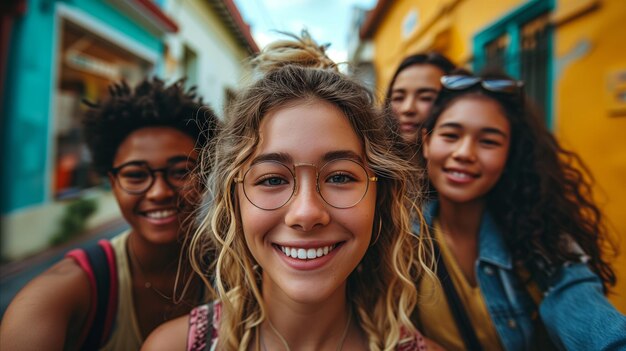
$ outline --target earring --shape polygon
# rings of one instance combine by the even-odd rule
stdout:
[[[379,221],[378,231],[376,236],[374,240],[370,243],[370,247],[374,245],[379,239],[382,229],[382,220],[379,216]]]

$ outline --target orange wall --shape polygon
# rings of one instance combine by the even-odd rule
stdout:
[[[621,311],[626,313],[626,136],[626,106],[622,116],[611,116],[617,105],[612,98],[616,93],[611,83],[620,71],[625,78],[622,85],[626,90],[626,0],[558,0],[551,18],[555,24],[553,73],[554,101],[553,107],[554,131],[564,146],[577,152],[592,171],[598,184],[594,189],[597,200],[612,226],[611,231],[620,242],[619,255],[613,262],[618,278],[618,284],[610,298]],[[382,98],[395,68],[404,57],[415,52],[432,49],[442,52],[458,64],[470,62],[472,58],[472,40],[477,33],[526,2],[521,0],[397,0],[391,2],[372,39],[375,49],[374,61],[377,77],[377,91]],[[403,37],[401,24],[411,10],[418,13],[417,27],[410,35]],[[446,12],[441,10],[445,5],[450,9]]]

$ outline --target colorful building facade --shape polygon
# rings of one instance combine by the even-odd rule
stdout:
[[[401,0],[393,1],[379,0],[361,27],[361,39],[370,42],[374,48],[373,60],[376,74],[376,91],[382,97],[398,64],[404,57],[413,53],[432,50],[441,52],[458,64],[474,70],[492,64],[498,64],[514,76],[525,81],[528,94],[545,113],[547,124],[565,147],[578,153],[592,172],[596,182],[594,194],[609,222],[611,231],[619,245],[619,255],[612,261],[619,281],[610,298],[622,312],[626,312],[626,218],[626,138],[621,137],[626,128],[626,18],[626,2],[619,0]]]
[[[170,82],[185,76],[189,77],[188,82],[197,84],[204,100],[219,110],[242,75],[241,62],[251,53],[258,49],[231,0],[163,1],[141,0],[12,0],[15,4],[9,17],[2,17],[3,28],[10,27],[10,36],[3,36],[2,47],[8,50],[1,53],[3,60],[2,93],[2,148],[0,176],[0,198],[2,222],[2,261],[18,260],[50,246],[51,237],[58,232],[62,217],[67,215],[66,207],[80,199],[89,199],[96,203],[97,211],[88,219],[87,228],[97,227],[120,217],[116,202],[104,182],[90,167],[90,158],[80,134],[80,118],[87,108],[83,101],[96,102],[106,96],[110,83],[124,79],[132,86],[146,77],[158,76]]]

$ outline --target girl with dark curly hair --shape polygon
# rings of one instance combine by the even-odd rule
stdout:
[[[195,207],[198,189],[189,176],[197,161],[198,152],[215,133],[217,118],[202,102],[193,89],[188,91],[181,81],[168,85],[157,79],[143,81],[133,89],[123,82],[110,87],[110,97],[101,103],[92,105],[83,120],[85,137],[91,152],[96,170],[108,178],[122,215],[130,225],[130,229],[108,241],[102,240],[96,246],[72,251],[61,261],[33,280],[17,295],[5,314],[0,332],[0,348],[10,350],[138,350],[145,337],[160,323],[187,313],[203,299],[204,290],[200,279],[194,275],[184,252],[184,240],[190,212]]]
[[[622,349],[626,346],[626,318],[611,305],[603,294],[615,283],[615,276],[604,255],[611,246],[601,213],[591,196],[590,175],[576,154],[562,148],[538,116],[524,100],[523,84],[499,73],[476,76],[464,74],[445,76],[441,79],[443,88],[421,133],[421,162],[429,174],[423,186],[431,186],[433,199],[426,207],[425,216],[435,243],[441,286],[426,277],[418,283],[421,300],[419,315],[426,336],[433,339],[449,350],[529,350],[550,348],[587,350]]]

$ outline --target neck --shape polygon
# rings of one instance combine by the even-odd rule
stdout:
[[[446,245],[450,250],[467,281],[472,287],[477,285],[475,269],[475,263],[479,253],[478,244],[479,233],[482,216],[484,209],[484,201],[476,201],[468,203],[455,203],[444,200],[440,201],[439,216],[438,216],[442,234]]]
[[[353,318],[349,317],[350,310],[345,295],[345,286],[329,298],[318,303],[303,303],[290,300],[281,292],[266,288],[270,284],[264,284],[263,295],[267,313],[267,318],[260,330],[262,340],[267,350],[286,350],[285,341],[289,350],[330,350],[334,351],[342,348],[343,344],[349,344],[346,335],[353,334],[356,324]]]
[[[135,260],[139,261],[144,274],[150,275],[155,274],[161,274],[177,270],[177,264],[180,257],[181,249],[182,245],[180,243],[166,244],[155,244],[146,240],[136,232],[132,232],[128,238],[127,249],[130,251],[129,254],[133,255]]]
[[[154,294],[170,303],[177,304],[182,301],[196,299],[201,291],[201,282],[194,278],[191,267],[181,252],[181,245],[177,244],[167,245],[156,245],[149,242],[136,233],[130,233],[127,244],[128,257],[133,279],[133,285],[138,288],[138,292]]]
[[[440,198],[438,219],[442,229],[447,237],[454,238],[477,239],[480,228],[481,221],[485,208],[485,203],[483,199],[465,203],[456,203],[449,201]]]

